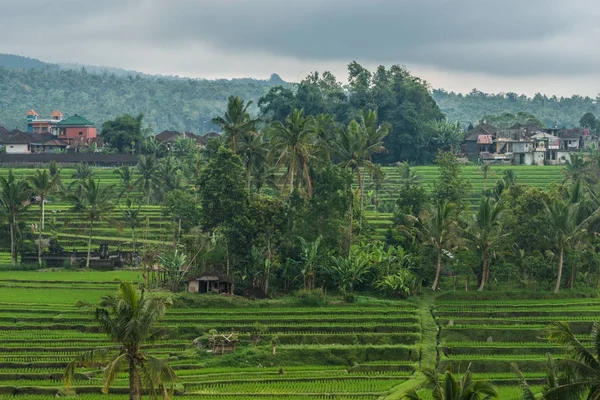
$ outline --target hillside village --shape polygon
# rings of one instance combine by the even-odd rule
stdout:
[[[63,112],[56,110],[50,114],[50,118],[42,118],[33,108],[26,113],[25,130],[15,129],[10,131],[0,125],[0,152],[7,154],[31,154],[90,153],[106,153],[112,150],[105,146],[101,136],[95,124],[77,113],[65,119]],[[164,144],[168,150],[178,139],[183,138],[191,140],[199,147],[204,147],[209,138],[219,135],[215,132],[210,132],[204,135],[199,135],[189,132],[180,132],[166,130],[154,136],[158,143]]]
[[[570,160],[573,153],[587,152],[598,149],[599,137],[591,132],[589,128],[562,129],[556,128],[541,128],[537,125],[517,123],[508,128],[499,128],[483,121],[474,127],[470,126],[466,131],[460,152],[472,162],[487,164],[518,165],[561,165]],[[49,118],[42,118],[35,110],[31,109],[26,113],[25,130],[16,129],[9,131],[0,124],[0,151],[7,154],[78,153],[114,153],[113,149],[106,147],[96,125],[83,116],[76,114],[66,118],[59,109],[51,113]],[[219,136],[218,132],[211,132],[201,135],[190,132],[180,132],[172,130],[166,130],[154,135],[154,139],[168,150],[180,139],[189,139],[200,148],[204,147],[210,138]]]

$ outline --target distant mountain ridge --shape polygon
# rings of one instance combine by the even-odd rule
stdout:
[[[93,121],[100,127],[103,122],[125,112],[135,115],[141,112],[145,114],[145,120],[155,131],[170,130],[183,130],[202,133],[215,128],[211,122],[212,118],[223,113],[228,95],[240,95],[246,100],[253,100],[255,104],[250,111],[257,112],[256,103],[271,87],[279,85],[292,86],[274,73],[268,81],[250,78],[206,80],[172,76],[150,75],[135,71],[118,68],[65,63],[48,63],[32,58],[9,54],[0,54],[0,124],[8,128],[24,128],[26,111],[33,108],[44,115],[58,108],[67,115],[76,113],[84,115]],[[531,98],[514,93],[490,94],[474,90],[470,94],[449,93],[441,89],[433,89],[432,95],[449,122],[459,121],[462,125],[475,124],[486,116],[525,111],[537,116],[545,125],[571,128],[579,126],[579,119],[588,111],[600,117],[600,98],[573,96],[569,98],[560,98],[538,94]]]

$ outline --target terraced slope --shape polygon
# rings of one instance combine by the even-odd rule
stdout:
[[[421,326],[419,313],[412,302],[370,302],[321,308],[285,307],[247,308],[171,309],[163,322],[174,332],[170,338],[145,346],[151,354],[167,359],[178,373],[177,394],[182,397],[209,399],[277,399],[377,399],[412,377],[421,353]],[[99,331],[87,310],[74,307],[75,300],[97,301],[100,296],[114,293],[114,278],[133,280],[139,279],[137,272],[60,273],[38,272],[0,272],[0,285],[3,294],[0,300],[0,400],[9,395],[29,399],[44,394],[48,398],[62,390],[62,372],[67,363],[76,355],[93,347],[111,345]],[[237,331],[240,341],[239,351],[246,352],[247,360],[238,359],[232,367],[216,366],[221,358],[233,360],[232,355],[215,356],[196,351],[191,341],[212,329],[222,332]],[[126,374],[119,375],[109,397],[100,394],[102,372],[97,369],[84,369],[79,372],[74,388],[78,399],[107,399],[125,398],[128,383]],[[275,336],[278,342],[276,355],[271,355],[271,340]]]
[[[585,342],[589,342],[592,323],[598,320],[598,314],[600,310],[600,300],[596,298],[533,300],[472,300],[438,300],[433,312],[441,330],[439,348],[442,355],[441,362],[442,367],[451,364],[454,370],[464,370],[470,363],[473,371],[477,371],[477,376],[491,380],[500,385],[513,385],[517,382],[510,366],[510,362],[516,362],[529,381],[542,383],[545,376],[545,364],[547,352],[560,358],[564,353],[561,347],[547,341],[545,331],[552,322],[560,321],[569,323],[573,331]]]
[[[85,222],[69,211],[70,205],[60,198],[53,198],[47,206],[47,232],[54,231],[65,249],[85,250],[87,245],[87,231]],[[373,226],[379,238],[383,238],[392,221],[394,204],[397,197],[397,188],[400,183],[399,170],[394,167],[384,167],[385,176],[384,186],[379,196],[380,209],[376,210],[372,203],[376,200],[372,182],[367,178],[365,184],[367,198],[366,205],[366,217]],[[553,183],[562,181],[561,167],[553,166],[493,166],[488,173],[487,188],[491,187],[501,178],[504,171],[510,168],[516,172],[518,182],[541,188],[549,188]],[[169,245],[173,236],[173,225],[163,213],[160,206],[144,205],[141,213],[148,218],[148,224],[137,230],[138,243],[146,236],[147,243],[157,246]],[[110,216],[113,222],[101,222],[96,224],[92,243],[96,247],[103,241],[114,247],[119,246],[124,250],[131,250],[133,243],[130,231],[122,221],[122,212],[118,207]],[[472,191],[465,195],[474,210],[477,206],[484,184],[481,169],[476,166],[464,166],[463,176],[471,181]],[[438,168],[434,166],[414,167],[414,172],[419,176],[427,190],[431,190],[438,175]],[[119,188],[120,183],[118,177],[113,172],[114,168],[95,168],[95,178],[100,180],[102,186],[111,184]],[[27,212],[26,227],[39,221],[39,208],[33,205]],[[71,168],[64,168],[61,173],[64,184],[68,186],[72,184],[71,176],[75,170]],[[33,175],[36,169],[30,168],[14,169],[15,176],[24,177]],[[0,253],[0,265],[10,263],[10,256],[6,253]],[[0,176],[8,174],[8,169],[1,168]]]

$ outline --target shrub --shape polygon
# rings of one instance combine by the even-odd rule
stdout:
[[[296,295],[302,305],[314,307],[323,306],[327,305],[327,299],[325,294],[322,288],[312,289],[313,290],[303,289],[299,290]]]

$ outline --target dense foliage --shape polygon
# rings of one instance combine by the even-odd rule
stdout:
[[[212,118],[223,111],[229,94],[238,95],[250,99],[258,99],[274,85],[281,83],[280,78],[270,81],[246,79],[229,80],[173,79],[162,77],[143,77],[139,75],[119,76],[107,73],[90,73],[84,69],[55,71],[44,69],[10,69],[0,67],[0,124],[9,129],[25,129],[25,113],[33,107],[42,117],[48,117],[53,110],[58,109],[67,115],[80,114],[100,127],[103,123],[125,113],[132,115],[144,114],[148,125],[156,132],[168,130],[190,131],[200,133],[218,129],[211,123]]]
[[[580,119],[585,113],[590,112],[596,115],[600,115],[600,103],[599,98],[593,98],[575,95],[568,97],[549,96],[538,93],[531,97],[517,94],[513,92],[495,94],[482,92],[476,89],[467,94],[448,92],[442,89],[435,89],[431,94],[449,121],[458,121],[466,127],[470,124],[474,125],[488,115],[500,115],[506,113],[514,114],[524,112],[535,116],[547,127],[572,128],[580,126]]]

